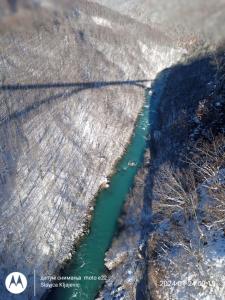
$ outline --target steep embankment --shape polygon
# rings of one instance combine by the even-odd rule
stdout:
[[[154,230],[148,240],[148,272],[149,286],[153,299],[224,299],[224,261],[225,257],[224,246],[224,140],[225,117],[224,112],[225,101],[224,96],[224,48],[213,53],[205,53],[201,57],[196,57],[184,65],[179,65],[171,70],[171,75],[168,79],[167,85],[162,96],[163,101],[158,111],[159,121],[153,130],[157,130],[157,140],[153,140],[154,154],[150,171],[152,180],[152,221],[154,225]],[[178,90],[174,84],[174,79],[180,85]],[[171,110],[168,115],[168,106]]]
[[[106,257],[106,265],[111,271],[101,294],[102,299],[110,299],[117,296],[126,299],[167,299],[173,300],[194,298],[199,299],[223,299],[224,291],[224,225],[224,136],[225,120],[224,107],[225,103],[224,94],[224,52],[223,48],[213,53],[200,49],[201,54],[160,73],[152,85],[152,93],[151,102],[159,104],[150,113],[151,128],[150,157],[146,156],[146,162],[142,170],[138,174],[133,192],[128,198],[121,221],[121,233],[114,241]]]
[[[0,76],[2,84],[0,88],[0,199],[1,203],[0,222],[0,236],[1,278],[0,293],[2,298],[11,299],[3,284],[5,276],[10,272],[17,270],[23,272],[28,277],[28,289],[22,294],[22,299],[30,299],[33,294],[33,270],[36,269],[36,293],[38,298],[44,291],[39,284],[39,276],[55,273],[66,258],[70,258],[73,245],[83,234],[88,218],[90,206],[97,192],[113,169],[116,160],[121,156],[130,137],[138,114],[144,101],[144,83],[138,80],[152,80],[156,73],[176,60],[183,52],[165,34],[96,4],[92,4],[82,0],[62,4],[58,1],[41,1],[32,8],[23,1],[23,5],[4,10],[0,22]]]

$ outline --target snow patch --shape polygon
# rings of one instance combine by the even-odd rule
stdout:
[[[94,16],[93,15],[92,19],[96,24],[102,26],[107,27],[112,29],[112,27],[111,22],[106,19],[100,17]]]
[[[168,68],[170,66],[174,63],[174,57],[181,57],[182,55],[187,53],[187,50],[182,48],[172,48],[164,46],[161,46],[155,45],[151,47],[147,46],[146,44],[139,40],[138,41],[138,45],[143,55],[143,57],[147,62],[151,61],[158,62],[153,66],[155,73],[158,73],[166,67]]]

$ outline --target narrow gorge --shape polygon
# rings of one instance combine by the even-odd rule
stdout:
[[[223,248],[224,243],[221,234],[224,225],[217,219],[213,200],[205,205],[205,194],[210,193],[210,199],[221,199],[211,193],[213,189],[204,190],[204,183],[217,181],[223,172],[224,96],[224,56],[225,8],[222,0],[205,4],[203,0],[192,1],[164,0],[118,1],[102,0],[64,0],[9,1],[3,0],[0,4],[0,237],[0,299],[15,300],[123,299],[127,300],[188,299],[192,297],[199,299],[222,300],[224,291],[222,282],[225,272],[223,262],[218,268],[221,279],[212,275],[213,269],[218,262],[211,254],[210,249]],[[203,288],[169,287],[165,284],[191,274],[193,280],[206,279],[202,274],[211,270],[208,280],[215,282],[216,289]],[[17,271],[25,274],[28,284],[26,290],[16,296],[8,291],[5,285],[6,275]],[[222,224],[219,228],[213,227],[211,236],[204,225]],[[72,283],[71,287],[56,287],[59,282]],[[207,247],[200,254],[197,239]],[[215,165],[209,176],[206,161]],[[200,257],[205,264],[198,265],[198,270],[194,269],[195,260],[200,261]],[[186,261],[179,270],[172,264],[174,258],[180,265]],[[221,249],[220,263],[225,255]],[[210,160],[214,156],[219,158],[216,162]]]

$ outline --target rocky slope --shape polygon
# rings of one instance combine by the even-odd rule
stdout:
[[[11,299],[11,295],[7,293],[3,285],[5,276],[10,272],[17,270],[22,272],[28,277],[28,290],[16,299],[33,299],[33,270],[36,269],[36,293],[38,299],[45,291],[39,286],[39,276],[56,273],[65,259],[70,258],[73,247],[82,235],[88,220],[93,200],[100,187],[112,172],[116,160],[121,156],[132,133],[136,118],[144,100],[144,88],[159,71],[177,60],[184,51],[167,35],[160,31],[121,15],[97,4],[84,1],[45,1],[21,1],[1,2],[0,31],[0,183],[0,240],[0,275],[1,279],[0,294],[3,299]]]
[[[214,41],[218,42],[224,34],[224,14],[225,4],[224,0],[212,1],[197,0],[195,1],[175,0],[168,1],[166,0],[139,0],[141,1],[133,0],[91,0],[106,6],[130,16],[135,19],[147,24],[154,24],[155,27],[164,31],[164,32],[168,32],[175,37],[178,37],[185,40],[187,35],[193,34],[201,37],[205,40]]]

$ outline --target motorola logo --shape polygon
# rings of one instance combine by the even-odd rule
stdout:
[[[27,285],[27,280],[24,274],[23,274],[19,272],[12,272],[6,277],[5,284],[7,290],[11,293],[15,294],[19,294],[23,292],[26,289]]]

